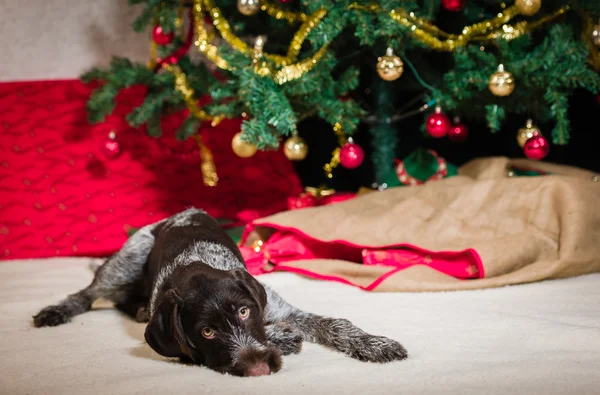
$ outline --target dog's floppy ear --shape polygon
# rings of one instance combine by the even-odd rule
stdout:
[[[174,289],[171,289],[165,294],[163,299],[154,312],[146,328],[144,336],[146,341],[151,348],[159,354],[166,357],[183,357],[192,358],[191,354],[183,329],[181,321],[181,310],[183,306],[183,300],[179,297]]]
[[[257,304],[262,314],[266,307],[267,301],[267,297],[266,292],[263,286],[251,275],[244,269],[232,269],[231,272],[238,281],[242,288],[246,290],[254,300]]]

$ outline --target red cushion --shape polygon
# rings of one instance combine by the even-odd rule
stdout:
[[[163,119],[164,135],[160,138],[149,138],[144,131],[130,128],[123,119],[129,109],[143,100],[143,88],[133,88],[120,95],[116,112],[102,124],[91,126],[86,119],[85,105],[91,89],[76,80],[7,83],[0,84],[0,259],[33,258],[55,256],[104,256],[117,250],[126,239],[128,229],[154,222],[190,206],[203,208],[216,217],[246,221],[287,209],[287,197],[299,194],[302,188],[290,162],[281,152],[260,152],[248,159],[239,158],[231,151],[231,139],[240,129],[240,120],[225,120],[217,128],[203,127],[201,131],[205,144],[212,150],[220,182],[215,188],[203,185],[197,144],[192,140],[181,142],[174,139],[174,133],[184,114],[175,114]],[[115,131],[122,153],[114,158],[107,157],[103,147],[110,131]]]

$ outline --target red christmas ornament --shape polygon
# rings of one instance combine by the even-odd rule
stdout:
[[[350,137],[347,143],[341,148],[340,153],[340,162],[343,167],[348,169],[352,169],[356,168],[361,165],[364,159],[364,152],[362,148],[358,144],[354,143]]]
[[[464,8],[466,4],[466,0],[442,0],[441,3],[443,7],[447,10],[452,12],[456,12],[461,10]]]
[[[536,135],[527,140],[524,147],[524,152],[527,158],[534,160],[540,160],[546,157],[550,149],[550,145],[548,141],[544,136],[540,135]]]
[[[467,3],[467,0],[442,0],[442,7],[449,11],[455,12],[459,11],[463,9]]]
[[[119,155],[121,151],[121,147],[119,142],[115,140],[115,136],[116,137],[114,132],[110,132],[107,140],[104,142],[103,147],[104,154],[109,158],[115,158]]]
[[[161,26],[155,26],[152,32],[152,37],[153,41],[157,43],[159,45],[166,45],[171,43],[174,39],[174,34],[173,32],[167,33],[166,34]]]
[[[467,139],[468,135],[468,130],[467,126],[463,123],[456,117],[453,124],[448,131],[448,135],[449,139],[453,142],[463,142]]]
[[[441,112],[441,108],[439,106],[435,108],[435,112],[428,117],[426,123],[426,128],[428,132],[432,137],[436,138],[440,138],[445,136],[449,132],[450,128],[450,120],[445,114]]]

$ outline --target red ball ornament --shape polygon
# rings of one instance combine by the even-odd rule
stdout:
[[[465,7],[466,3],[466,0],[442,0],[441,2],[443,7],[447,10],[452,12],[456,12],[461,10]]]
[[[534,160],[540,160],[545,158],[549,152],[550,148],[550,145],[548,141],[544,136],[540,135],[536,135],[527,140],[524,147],[524,152],[527,158]]]
[[[435,112],[428,117],[426,121],[426,128],[428,132],[432,137],[436,138],[440,138],[445,136],[449,132],[450,128],[450,121],[448,117],[442,112],[440,107],[436,107]]]
[[[153,41],[157,43],[159,45],[166,45],[172,43],[174,39],[174,34],[173,32],[167,33],[166,34],[161,26],[155,26],[152,32],[152,37]]]
[[[347,143],[341,148],[340,153],[340,162],[343,167],[349,169],[353,169],[359,167],[362,163],[364,159],[364,152],[362,148],[358,144],[354,143],[350,137]]]
[[[450,128],[448,132],[448,138],[453,142],[463,142],[467,139],[468,135],[468,130],[467,126],[463,123],[461,123],[459,119],[455,118],[453,125]]]
[[[104,154],[109,158],[115,158],[119,155],[121,151],[121,147],[119,142],[115,140],[115,133],[110,131],[108,139],[104,142],[103,147]]]

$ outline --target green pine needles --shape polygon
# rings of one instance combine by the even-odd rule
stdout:
[[[261,149],[278,148],[282,137],[291,135],[299,122],[308,117],[320,117],[332,125],[339,123],[350,136],[365,117],[385,118],[394,115],[393,100],[379,100],[380,108],[370,112],[348,94],[358,87],[365,70],[376,76],[372,58],[383,55],[386,47],[392,47],[405,63],[404,75],[394,82],[377,81],[378,91],[387,97],[409,93],[416,97],[414,81],[419,81],[422,104],[436,102],[448,113],[468,118],[485,118],[492,132],[498,132],[508,116],[524,114],[542,122],[553,122],[552,139],[553,144],[568,144],[570,132],[568,113],[569,98],[575,89],[582,88],[596,94],[600,93],[600,76],[590,63],[590,40],[584,33],[583,17],[597,21],[600,16],[600,2],[596,0],[569,2],[570,9],[561,16],[541,24],[530,32],[512,40],[499,39],[471,42],[452,51],[449,64],[429,66],[432,73],[414,66],[411,61],[424,53],[437,52],[415,35],[415,29],[390,17],[392,10],[402,9],[439,26],[437,19],[441,14],[439,0],[330,1],[322,0],[297,0],[283,3],[278,0],[264,0],[263,4],[272,4],[286,11],[309,14],[324,8],[327,14],[312,30],[303,44],[298,60],[307,59],[326,44],[329,48],[309,72],[287,83],[279,84],[269,75],[263,76],[256,73],[251,57],[221,43],[218,54],[234,67],[218,72],[223,78],[216,78],[207,61],[201,61],[196,46],[192,45],[188,53],[177,62],[197,98],[210,94],[212,101],[202,109],[210,115],[237,118],[246,113],[242,128],[246,139]],[[124,88],[140,85],[147,87],[145,100],[126,117],[132,127],[146,125],[149,135],[160,136],[160,115],[187,108],[182,94],[175,89],[174,76],[116,56],[107,69],[92,69],[81,77],[84,82],[100,81],[101,85],[93,91],[87,105],[89,122],[100,122],[115,109],[115,96]],[[239,13],[235,0],[215,0],[237,36],[248,42],[251,48],[256,35],[267,35],[265,52],[284,54],[299,25],[269,16],[265,11],[248,17]],[[137,32],[145,32],[159,24],[165,33],[181,31],[176,21],[191,10],[195,0],[128,0],[141,11],[132,26]],[[378,179],[382,179],[393,164],[397,127],[375,122],[372,127],[373,158]],[[491,18],[503,10],[500,1],[491,0],[477,1],[468,0],[465,8],[443,24],[449,33],[460,34],[460,27]],[[503,98],[492,95],[488,89],[488,80],[500,63],[513,74],[516,86],[512,94]],[[538,20],[565,6],[567,1],[543,0],[539,13],[529,17],[517,16],[509,24]],[[190,115],[182,124],[176,137],[184,139],[193,135],[202,121]],[[173,43],[158,46],[158,57],[166,56],[184,44],[183,34],[176,34]],[[412,74],[413,87],[403,86],[405,74]]]

